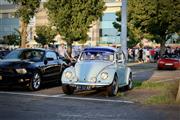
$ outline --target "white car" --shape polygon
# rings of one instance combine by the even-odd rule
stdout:
[[[109,96],[115,96],[118,92],[118,88],[123,87],[127,87],[125,88],[130,89],[133,87],[132,82],[132,73],[130,68],[126,66],[126,62],[125,57],[123,53],[120,49],[118,49],[111,47],[91,47],[89,48],[85,48],[80,55],[76,64],[65,69],[63,73],[61,78],[63,91],[64,93],[69,95],[74,93],[74,90],[77,89],[89,90],[90,89],[102,87],[106,87],[107,92]]]

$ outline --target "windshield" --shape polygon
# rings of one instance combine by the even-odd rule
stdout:
[[[174,54],[169,54],[171,55],[163,55],[162,59],[163,58],[169,58],[180,59],[180,57]]]
[[[114,59],[114,53],[113,52],[103,51],[96,51],[98,52],[94,51],[86,51],[82,52],[82,53],[80,57],[81,62],[83,60],[98,60],[113,61]]]
[[[15,50],[11,52],[5,57],[3,58],[6,59],[17,59],[24,60],[37,61],[41,61],[42,60],[44,55],[44,51],[38,50]]]

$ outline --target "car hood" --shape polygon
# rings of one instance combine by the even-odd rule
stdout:
[[[92,77],[96,77],[99,73],[100,72],[105,68],[113,64],[112,62],[95,61],[89,61],[85,62],[87,61],[83,62],[85,61],[81,62],[83,61],[76,63],[75,68],[77,78],[81,81],[84,80],[88,80],[92,78]]]
[[[12,59],[2,59],[4,60],[0,60],[0,67],[3,68],[9,67],[14,68],[22,68],[27,66],[31,64],[32,62],[26,60]]]

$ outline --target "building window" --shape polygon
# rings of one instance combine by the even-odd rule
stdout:
[[[9,14],[7,13],[2,13],[2,18],[9,18]]]
[[[117,17],[115,12],[110,12],[112,13],[104,13],[104,14],[101,19],[100,26],[100,40],[105,42],[112,43],[118,43],[120,40],[120,32],[118,32],[118,30],[114,28],[113,23],[114,22],[115,22]]]

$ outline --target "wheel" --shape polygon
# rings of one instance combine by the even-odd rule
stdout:
[[[128,85],[126,86],[126,90],[130,90],[134,87],[133,86],[132,76],[130,74],[128,81]]]
[[[116,96],[118,92],[118,83],[117,76],[115,76],[113,82],[111,83],[112,84],[107,87],[107,92],[108,96]]]
[[[41,77],[39,73],[34,73],[34,74],[31,80],[29,85],[29,89],[33,91],[40,89],[41,83]]]
[[[62,85],[62,89],[65,94],[70,95],[74,93],[74,88],[69,85]]]

